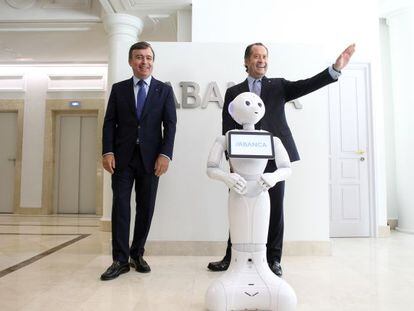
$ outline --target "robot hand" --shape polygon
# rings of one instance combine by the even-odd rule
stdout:
[[[225,176],[223,181],[224,181],[229,188],[234,190],[235,191],[239,194],[244,194],[247,192],[246,181],[245,179],[238,174],[236,173],[230,173]]]
[[[262,187],[263,191],[267,191],[274,186],[277,182],[277,178],[274,173],[263,173],[258,181],[259,185]]]

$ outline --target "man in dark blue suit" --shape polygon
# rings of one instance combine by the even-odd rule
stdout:
[[[340,72],[348,63],[355,49],[355,44],[350,45],[339,55],[334,64],[318,74],[310,78],[297,81],[289,81],[282,78],[266,78],[266,74],[268,62],[268,49],[261,43],[254,43],[246,47],[244,58],[244,63],[248,76],[246,80],[227,89],[222,114],[222,130],[223,136],[227,131],[241,127],[231,117],[228,111],[228,105],[239,94],[245,92],[253,92],[262,98],[266,108],[265,116],[256,124],[256,128],[268,131],[281,140],[290,157],[290,162],[299,161],[299,154],[285,116],[285,103],[307,94],[336,81],[340,77]],[[282,252],[284,227],[283,206],[285,181],[281,181],[269,190],[270,202],[270,219],[267,244],[267,260],[270,268],[277,276],[282,276],[281,260]],[[208,268],[213,271],[223,271],[229,268],[231,257],[231,241],[229,236],[225,257],[220,261],[209,263]],[[265,172],[272,172],[276,170],[275,160],[269,160]]]
[[[176,112],[172,88],[164,83],[155,79],[152,75],[154,56],[154,52],[150,44],[146,42],[139,42],[131,46],[129,53],[129,62],[134,74],[132,78],[114,84],[108,102],[103,128],[103,166],[112,176],[113,203],[112,208],[112,251],[113,263],[101,276],[101,280],[111,280],[130,270],[130,266],[143,273],[150,272],[150,267],[143,258],[145,244],[150,227],[154,209],[159,177],[166,172],[173,155],[173,149],[176,126]],[[130,218],[130,201],[132,188],[135,181],[136,211],[134,233],[131,246],[129,246]]]

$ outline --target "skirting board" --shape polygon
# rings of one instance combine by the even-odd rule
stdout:
[[[387,222],[390,227],[390,230],[395,230],[396,227],[398,227],[398,219],[388,219],[388,221]]]
[[[414,229],[409,229],[401,228],[397,226],[395,230],[399,232],[407,233],[410,234],[414,234]]]
[[[145,248],[146,249],[145,254],[151,256],[224,256],[227,242],[194,241],[147,241]],[[284,241],[283,254],[285,256],[329,256],[332,254],[331,241]],[[100,221],[101,230],[107,232],[111,231],[111,221],[103,218]]]
[[[390,235],[390,226],[388,225],[386,226],[378,226],[378,237],[389,237]]]
[[[224,256],[227,242],[190,241],[147,241],[145,248],[145,254],[151,256]],[[283,256],[331,256],[331,241],[285,241],[284,243]]]
[[[102,217],[99,222],[100,226],[100,230],[106,232],[111,232],[111,221],[110,219],[106,219],[103,217]]]

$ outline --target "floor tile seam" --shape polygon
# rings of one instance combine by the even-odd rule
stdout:
[[[4,224],[0,223],[0,226],[10,226],[29,227],[91,227],[96,228],[100,226],[98,225],[75,225],[77,224],[71,225],[63,225],[55,224],[57,225],[51,224]]]
[[[40,219],[49,218],[51,219],[55,218],[59,219],[63,218],[68,219],[95,219],[99,220],[102,216],[98,215],[84,214],[56,214],[40,215],[18,214],[0,213],[0,218],[42,218]]]
[[[41,253],[21,262],[15,265],[0,271],[0,278],[1,278],[9,274],[29,265],[41,259],[58,251],[79,241],[85,238],[90,236],[92,234],[70,234],[73,235],[78,235],[75,238],[60,244]]]
[[[20,233],[22,232],[14,233],[1,233],[0,231],[0,235],[29,235],[46,236],[76,236],[83,235],[80,233]],[[89,235],[91,235],[90,233]]]

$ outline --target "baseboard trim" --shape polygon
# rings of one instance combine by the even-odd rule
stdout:
[[[283,253],[286,256],[332,256],[332,243],[329,239],[328,241],[288,241],[284,242],[284,246]]]
[[[224,256],[226,246],[227,242],[194,241],[148,241],[145,247],[146,251],[146,255],[153,256]],[[331,241],[285,241],[284,244],[283,256],[329,256],[332,254]]]
[[[387,223],[390,227],[390,230],[395,230],[396,228],[397,226],[398,228],[398,219],[388,219]]]
[[[399,232],[411,234],[414,234],[414,230],[412,229],[405,229],[398,227],[397,226],[395,230]]]
[[[100,226],[100,230],[106,232],[111,232],[112,228],[111,223],[111,219],[107,219],[103,217],[102,217],[99,222]]]
[[[390,226],[388,225],[384,226],[378,226],[378,237],[389,237],[390,235]]]
[[[47,212],[43,209],[39,207],[19,207],[15,210],[15,214],[18,215],[23,215],[36,216],[47,215]]]
[[[145,254],[149,256],[224,256],[227,243],[227,241],[147,241],[145,248]],[[331,240],[325,241],[284,241],[283,252],[283,256],[332,256],[332,249]],[[111,220],[103,217],[100,220],[100,231],[111,232]]]
[[[197,241],[147,241],[145,248],[145,255],[166,256],[224,256],[225,251],[227,243],[228,242]]]

